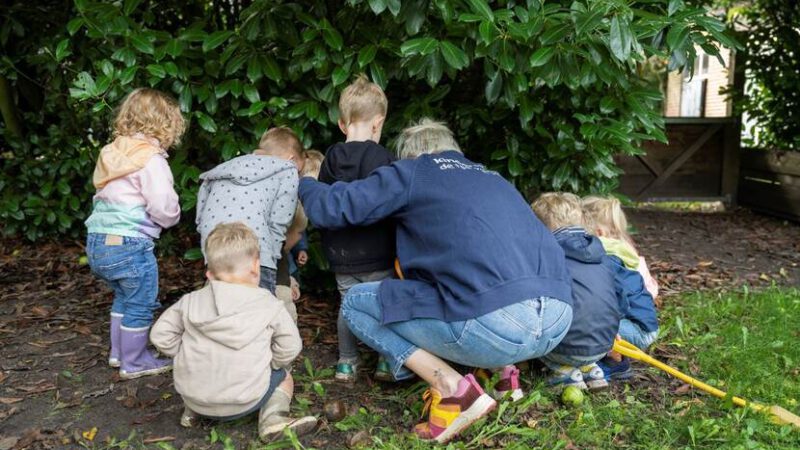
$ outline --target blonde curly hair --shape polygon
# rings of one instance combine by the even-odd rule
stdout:
[[[133,136],[139,133],[159,140],[162,148],[166,149],[178,144],[186,128],[186,122],[175,99],[160,91],[148,88],[138,88],[128,94],[120,106],[113,123],[113,134],[115,138],[121,136]]]

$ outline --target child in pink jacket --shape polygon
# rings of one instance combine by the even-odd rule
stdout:
[[[177,143],[185,128],[185,123],[176,100],[163,93],[152,89],[143,88],[132,91],[122,103],[113,125],[114,141],[101,150],[94,172],[93,182],[97,190],[93,203],[93,210],[86,222],[88,233],[86,250],[92,272],[114,291],[110,324],[111,346],[108,362],[111,367],[119,368],[120,379],[129,379],[170,371],[171,361],[157,358],[147,349],[148,331],[153,321],[153,311],[158,308],[158,269],[154,251],[154,239],[158,238],[162,229],[171,227],[178,223],[180,216],[178,196],[173,187],[173,177],[167,162],[167,149]]]

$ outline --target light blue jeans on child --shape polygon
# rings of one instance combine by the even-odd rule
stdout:
[[[658,336],[658,330],[650,332],[643,330],[640,326],[628,319],[622,319],[620,322],[619,335],[625,340],[642,350],[645,350],[654,343]]]
[[[468,366],[483,368],[496,368],[545,355],[558,345],[566,334],[572,321],[572,306],[556,299],[545,297],[530,299],[513,304],[476,318],[464,321],[450,322],[434,319],[417,319],[381,325],[381,303],[376,299],[380,282],[358,284],[350,289],[343,303],[342,313],[354,334],[369,346],[385,356],[396,379],[408,378],[408,370],[403,366],[408,357],[421,348],[444,359]]]
[[[106,283],[115,292],[111,312],[123,315],[122,326],[129,328],[138,328],[147,327],[152,324],[154,311],[161,306],[157,300],[158,288],[158,269],[154,251],[153,239],[113,236],[109,239],[107,234],[90,233],[87,238],[87,255],[92,272]]]

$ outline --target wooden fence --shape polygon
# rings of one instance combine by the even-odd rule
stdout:
[[[800,221],[800,152],[788,152],[766,151],[754,149],[743,149],[741,153],[741,165],[738,192],[739,203],[754,210],[794,220]]]
[[[636,201],[691,201],[720,200],[733,204],[736,200],[739,165],[739,125],[736,118],[666,118],[666,133],[669,140],[668,144],[651,141],[644,144],[645,155],[621,157],[616,161],[624,173],[620,180],[620,192]]]

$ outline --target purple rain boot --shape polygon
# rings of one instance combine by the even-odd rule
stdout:
[[[135,328],[128,328],[120,326],[121,344],[120,348],[121,364],[119,374],[121,379],[126,380],[152,375],[160,374],[171,370],[173,362],[169,359],[157,359],[147,348],[149,337],[149,327]]]
[[[120,368],[120,330],[123,314],[111,312],[110,315],[110,344],[111,344],[108,361],[108,365],[113,368]]]

